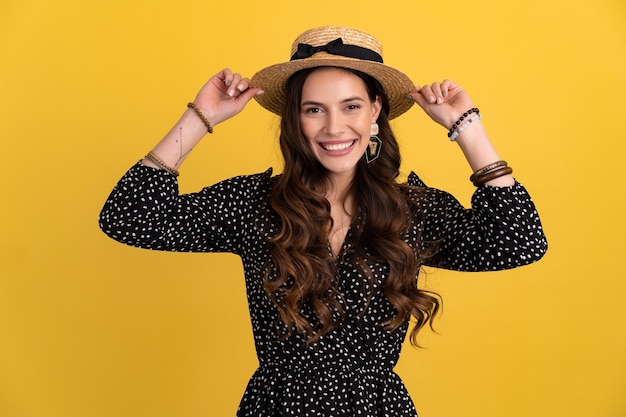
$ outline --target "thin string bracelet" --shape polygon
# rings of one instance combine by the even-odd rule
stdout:
[[[175,169],[168,166],[151,151],[146,155],[146,158],[159,167],[159,168],[168,172],[176,177],[180,176],[179,175],[179,172]]]
[[[213,128],[208,120],[197,106],[192,102],[191,102],[187,104],[187,107],[193,109],[202,121],[204,125],[205,125],[207,129],[209,134],[213,134]]]

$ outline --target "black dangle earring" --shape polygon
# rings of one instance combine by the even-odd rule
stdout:
[[[378,138],[379,128],[377,123],[372,123],[371,128],[371,135],[367,150],[365,154],[367,163],[371,163],[379,157],[381,150],[382,146],[382,142],[380,138]]]

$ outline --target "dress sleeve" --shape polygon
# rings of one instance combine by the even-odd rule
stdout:
[[[271,174],[271,169],[261,174],[235,177],[205,188],[201,192],[179,195],[177,179],[166,171],[156,169],[137,163],[119,181],[106,201],[99,217],[99,224],[102,231],[110,237],[124,244],[148,249],[187,252],[229,252],[240,254],[244,251],[244,247],[247,236],[254,227],[255,209],[266,194]]]
[[[491,271],[508,269],[532,263],[540,259],[547,252],[547,241],[535,206],[525,187],[516,181],[514,185],[507,187],[479,186],[472,197],[471,208],[465,208],[451,195],[442,191],[428,188],[421,209],[423,218],[422,241],[434,243],[437,251],[424,263],[429,266],[462,271]],[[410,185],[425,186],[414,174],[409,180]]]

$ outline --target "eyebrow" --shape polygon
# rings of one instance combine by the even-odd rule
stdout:
[[[357,101],[365,102],[366,101],[362,98],[358,96],[353,96],[355,97],[350,97],[343,100],[340,102],[343,103]],[[323,105],[323,103],[310,100],[301,103],[301,106],[308,105]]]

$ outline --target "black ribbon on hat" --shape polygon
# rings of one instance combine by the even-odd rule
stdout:
[[[382,56],[372,50],[354,45],[344,44],[342,38],[338,38],[322,46],[314,46],[307,44],[299,43],[297,50],[290,59],[291,61],[309,58],[310,57],[319,52],[326,52],[330,54],[376,62],[383,63]]]

